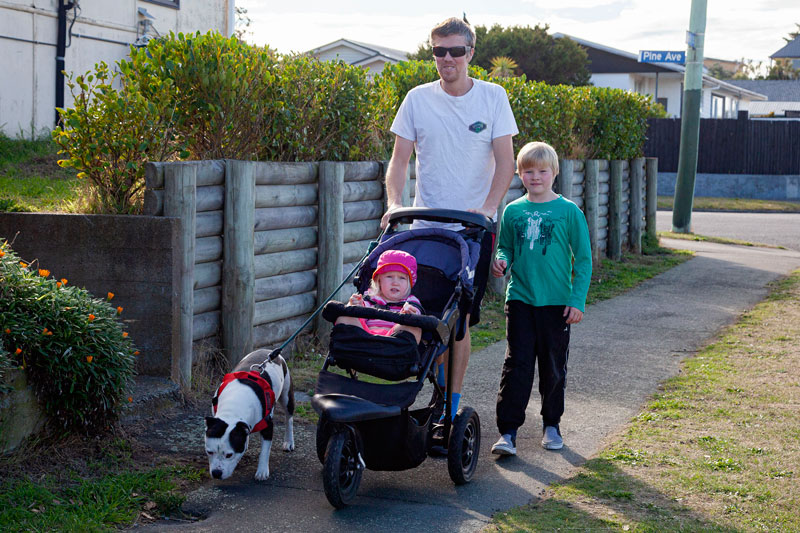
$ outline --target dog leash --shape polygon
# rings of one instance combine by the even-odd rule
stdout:
[[[267,358],[260,364],[255,364],[251,365],[251,371],[258,370],[260,374],[265,372],[267,363],[270,363],[279,356],[284,348],[291,343],[322,310],[324,307],[334,296],[348,281],[361,266],[363,262],[378,245],[381,238],[386,231],[385,228],[375,241],[371,241],[366,252],[342,282],[311,315],[281,346],[270,352]]]

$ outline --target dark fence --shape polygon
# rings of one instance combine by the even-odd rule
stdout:
[[[697,169],[697,173],[738,174],[795,175],[800,173],[800,121],[733,119],[701,119]],[[678,172],[681,119],[648,119],[649,126],[644,151],[646,157],[658,157],[659,172]]]

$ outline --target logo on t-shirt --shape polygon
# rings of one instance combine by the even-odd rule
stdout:
[[[485,129],[486,129],[487,125],[481,121],[477,121],[469,126],[469,130],[475,133],[479,133]]]

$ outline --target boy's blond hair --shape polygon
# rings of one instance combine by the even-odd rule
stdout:
[[[559,171],[558,155],[553,147],[546,143],[542,142],[530,142],[522,147],[517,157],[517,170],[520,172],[541,165],[549,166],[552,170],[555,177]]]

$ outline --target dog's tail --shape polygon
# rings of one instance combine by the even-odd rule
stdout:
[[[288,382],[288,388],[287,409],[289,416],[293,416],[295,408],[295,402],[293,381],[290,376],[287,364],[283,357],[279,357],[280,362],[282,370],[284,377],[284,382]]]

